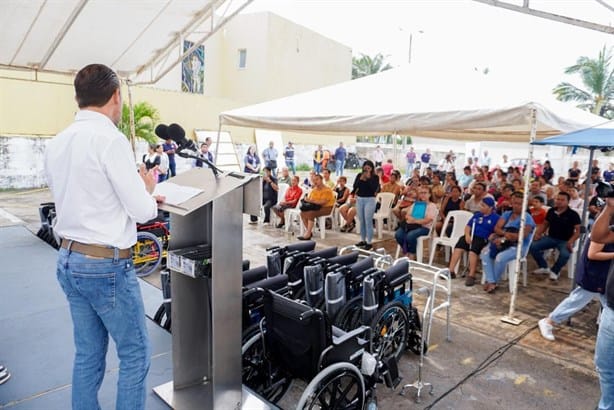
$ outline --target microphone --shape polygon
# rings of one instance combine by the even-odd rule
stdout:
[[[164,124],[160,124],[155,128],[154,132],[156,136],[163,140],[167,140],[169,138],[168,133],[168,126]]]
[[[179,125],[174,122],[167,127],[168,138],[172,140],[177,143],[179,150],[187,149],[193,151],[199,151],[196,145],[193,140],[188,140],[185,136],[185,132],[183,128]]]

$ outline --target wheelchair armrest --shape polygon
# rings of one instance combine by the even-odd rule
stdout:
[[[395,288],[411,279],[411,275],[410,273],[406,273],[401,275],[394,278],[389,282],[388,283],[391,288]]]
[[[338,346],[352,339],[358,338],[362,336],[366,333],[370,332],[371,328],[367,326],[361,326],[351,331],[346,332],[332,325],[332,339],[333,345]],[[365,343],[369,336],[368,334],[365,337]]]

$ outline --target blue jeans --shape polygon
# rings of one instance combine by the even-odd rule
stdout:
[[[336,176],[342,176],[343,174],[343,173],[345,162],[344,160],[337,160],[335,161],[336,171]]]
[[[486,246],[480,256],[485,277],[485,281],[489,283],[498,283],[508,263],[516,258],[517,247],[513,246],[503,251],[498,253],[494,259],[490,257],[490,246]]]
[[[408,162],[406,166],[406,170],[405,174],[406,178],[408,178],[412,176],[412,173],[415,166],[415,163],[410,163]]]
[[[296,171],[295,164],[294,160],[286,160],[285,163],[288,170],[292,172],[292,175],[296,175]]]
[[[551,312],[549,316],[552,321],[558,325],[582,309],[591,301],[596,297],[599,297],[602,306],[606,305],[605,295],[595,292],[591,292],[578,286]]]
[[[529,251],[539,267],[540,268],[547,268],[548,266],[543,256],[543,251],[549,249],[556,248],[559,252],[559,257],[551,269],[554,273],[558,275],[567,262],[570,256],[570,252],[567,248],[567,241],[544,236],[540,239],[532,243]]]
[[[174,160],[173,161],[169,161],[169,178],[172,177],[176,176],[176,164]]]
[[[95,258],[61,248],[59,252],[57,266],[57,278],[68,300],[72,318],[74,331],[75,356],[73,369],[72,410],[86,410],[99,409],[98,392],[104,377],[106,364],[105,359],[110,335],[115,342],[120,363],[119,375],[117,385],[116,410],[136,410],[145,409],[146,389],[146,378],[150,363],[150,345],[145,323],[145,316],[142,298],[133,265],[132,259],[115,259]]]
[[[318,174],[321,173],[322,169],[322,164],[314,161],[314,172]]]
[[[428,235],[429,229],[424,227],[411,230],[407,232],[402,228],[397,229],[395,233],[395,238],[397,242],[403,249],[405,253],[409,253],[413,255],[417,254],[417,239],[421,236]]]
[[[356,206],[358,219],[360,224],[360,232],[361,240],[371,244],[373,236],[373,216],[375,212],[376,204],[376,197],[363,197],[357,196]]]
[[[614,310],[606,306],[602,312],[595,350],[595,364],[599,377],[601,392],[601,398],[599,404],[598,409],[603,410],[610,410],[614,409],[614,360],[611,359],[614,357]]]

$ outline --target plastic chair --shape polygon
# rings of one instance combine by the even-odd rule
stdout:
[[[434,221],[431,226],[429,231],[427,235],[424,235],[417,238],[416,257],[417,262],[422,263],[423,259],[424,247],[424,241],[429,240],[432,236],[432,232],[434,231],[435,221]],[[401,247],[402,246],[398,245],[396,250],[395,259],[398,259],[401,251]]]
[[[276,205],[284,201],[286,191],[289,187],[289,185],[285,183],[281,183],[279,184],[278,185],[278,201]],[[273,212],[271,212],[271,222],[274,227],[278,222],[277,219],[277,215]]]
[[[461,210],[449,211],[443,224],[440,236],[433,239],[431,248],[430,250],[429,265],[432,265],[437,245],[441,245],[445,247],[447,252],[448,248],[453,249],[460,237],[464,235],[465,227],[473,215],[471,212]],[[446,232],[452,218],[453,218],[452,232],[451,232],[450,236],[446,236]]]
[[[374,214],[373,218],[376,222],[376,227],[377,235],[378,239],[382,239],[383,235],[384,220],[387,219],[387,226],[389,230],[392,223],[392,205],[394,201],[395,197],[394,193],[385,192],[377,194],[376,201],[380,203],[380,207],[378,211]]]
[[[325,239],[325,235],[326,227],[325,223],[327,218],[331,218],[331,224],[332,230],[336,230],[337,224],[334,217],[335,213],[335,206],[333,206],[330,213],[328,215],[324,215],[316,218],[315,224],[320,231],[320,235],[321,239]],[[333,191],[334,196],[336,202],[337,196],[337,192]]]

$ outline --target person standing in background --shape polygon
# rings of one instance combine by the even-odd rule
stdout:
[[[375,167],[381,167],[383,162],[385,158],[385,155],[383,151],[380,146],[381,145],[377,145],[372,155],[374,163],[375,163]]]
[[[372,247],[373,229],[373,216],[375,212],[376,204],[376,195],[379,191],[380,187],[379,183],[379,179],[374,170],[374,164],[370,160],[366,160],[363,165],[362,172],[357,175],[354,181],[352,193],[356,195],[356,207],[360,225],[360,231],[361,241],[355,245],[369,251]]]
[[[416,158],[416,154],[414,151],[414,147],[412,146],[411,145],[409,150],[406,154],[406,169],[405,178],[409,178],[411,175],[415,166]]]
[[[265,167],[270,168],[271,172],[274,177],[277,177],[277,165],[278,151],[274,147],[274,142],[270,141],[268,147],[263,151],[262,155]]]
[[[285,161],[286,167],[291,171],[293,176],[296,175],[295,160],[295,150],[291,141],[290,140],[284,149],[283,154]]]
[[[421,156],[421,162],[420,175],[424,175],[426,171],[426,170],[429,166],[431,158],[431,153],[429,148],[427,148],[425,152]]]
[[[322,169],[322,163],[324,154],[323,152],[322,145],[318,145],[317,149],[314,151],[313,158],[314,170],[315,174],[320,174]]]
[[[347,155],[347,151],[344,147],[343,142],[340,142],[338,147],[336,149],[334,154],[335,162],[336,176],[338,177],[343,175],[343,172]]]
[[[119,79],[115,72],[102,64],[91,64],[79,70],[74,81],[76,99],[79,109],[73,123],[50,141],[45,152],[44,166],[48,184],[53,195],[57,213],[55,231],[62,239],[58,254],[56,274],[68,301],[72,319],[75,351],[72,380],[72,410],[101,409],[97,395],[104,379],[109,336],[114,340],[120,362],[117,383],[116,410],[141,410],[146,408],[146,382],[150,363],[151,351],[143,302],[132,259],[132,248],[137,238],[136,224],[151,220],[158,215],[157,201],[163,201],[163,197],[152,197],[157,180],[151,170],[147,171],[143,163],[135,173],[133,154],[128,140],[117,128],[122,112],[122,102]]]
[[[168,156],[169,165],[168,163],[169,174],[167,174],[167,178],[176,176],[176,166],[175,155],[177,148],[176,144],[171,138],[167,138],[165,143],[162,145],[164,153]]]
[[[158,182],[162,182],[166,180],[169,176],[168,177],[169,169],[169,159],[167,155],[163,150],[161,143],[156,146],[156,151],[160,158],[159,172],[158,177]]]

